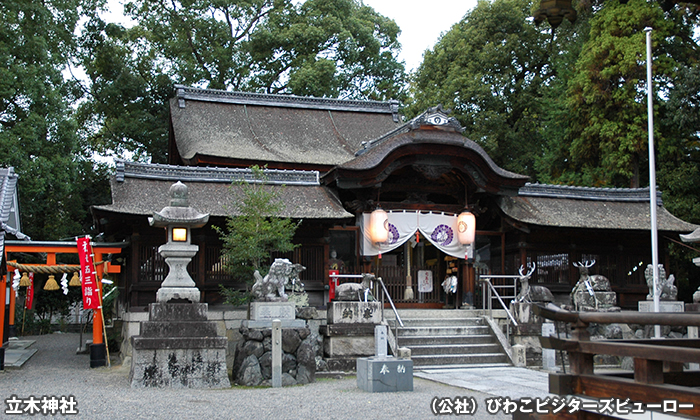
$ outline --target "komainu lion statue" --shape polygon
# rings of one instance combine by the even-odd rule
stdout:
[[[298,276],[300,272],[305,270],[304,266],[300,264],[293,264],[287,259],[277,258],[271,266],[268,274],[263,278],[257,269],[254,273],[255,281],[251,291],[256,300],[269,301],[278,301],[285,302],[289,299],[285,291],[285,287],[290,280],[299,280]]]
[[[674,284],[675,280],[675,276],[672,274],[666,277],[666,271],[662,264],[658,264],[658,281],[656,291],[657,289],[660,301],[675,301],[677,298],[678,289]],[[655,291],[654,288],[654,282],[653,265],[649,263],[645,271],[646,282],[649,290],[646,300],[653,300]]]

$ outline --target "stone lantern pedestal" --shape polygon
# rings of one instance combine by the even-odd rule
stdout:
[[[187,271],[187,266],[198,251],[199,247],[196,245],[186,244],[168,243],[159,247],[158,251],[164,257],[165,261],[169,268],[169,272],[157,292],[156,299],[159,302],[168,302],[172,300],[187,300],[191,302],[200,302],[200,292],[195,283]]]
[[[157,294],[157,302],[149,305],[149,320],[140,324],[140,335],[131,337],[133,352],[130,379],[131,387],[186,388],[225,388],[230,386],[226,363],[227,338],[218,336],[215,322],[208,321],[208,305],[200,302],[200,292],[187,270],[187,266],[198,251],[198,246],[190,243],[190,229],[205,226],[210,215],[200,213],[188,206],[187,186],[179,182],[170,187],[171,200],[170,205],[150,218],[150,225],[166,228],[168,241],[158,249],[170,269]]]

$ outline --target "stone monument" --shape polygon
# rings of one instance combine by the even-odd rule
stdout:
[[[362,357],[357,359],[357,380],[358,388],[370,392],[386,392],[413,391],[413,361],[409,358],[397,358],[387,355],[387,325],[377,325],[375,328],[375,356],[371,357]]]
[[[654,286],[654,281],[653,264],[648,264],[644,274],[649,291],[645,301],[638,301],[638,308],[639,312],[655,312],[654,303],[654,294],[658,292],[659,300],[659,312],[672,312],[683,313],[685,310],[685,302],[677,300],[677,288],[674,284],[676,277],[672,274],[668,276],[662,264],[658,264],[658,279],[655,291]],[[653,336],[654,325],[647,325],[642,328],[636,328],[635,334],[639,336],[643,334],[643,337],[648,338]],[[672,326],[660,326],[660,332],[662,336],[669,336],[672,331]]]
[[[605,277],[601,275],[590,275],[589,268],[593,266],[596,260],[590,261],[583,261],[579,263],[574,263],[574,266],[578,268],[580,273],[580,277],[577,283],[572,290],[571,297],[575,311],[600,312],[618,312],[622,309],[616,305],[617,301],[616,293],[611,288],[609,280]]]
[[[251,304],[251,319],[242,321],[245,328],[271,328],[273,319],[280,319],[282,328],[305,328],[307,323],[302,319],[296,319],[296,308],[294,302],[290,302],[284,288],[291,282],[299,282],[299,273],[306,269],[303,265],[291,263],[288,259],[277,258],[270,267],[268,274],[263,277],[256,269],[254,276],[256,280],[251,290],[255,300]]]
[[[236,347],[236,354],[233,367],[233,378],[236,383],[246,386],[254,386],[270,384],[274,387],[309,383],[315,381],[316,363],[316,356],[320,351],[320,344],[316,350],[318,335],[311,332],[304,319],[296,319],[296,307],[294,302],[288,300],[285,288],[289,284],[294,291],[294,284],[300,284],[299,273],[306,269],[303,265],[291,263],[288,259],[277,258],[272,264],[267,275],[263,277],[257,270],[254,275],[256,280],[251,290],[255,299],[251,304],[250,319],[242,321],[240,329],[241,337]]]
[[[158,248],[170,269],[157,293],[156,302],[149,305],[149,320],[140,324],[140,335],[132,337],[133,356],[129,378],[132,387],[205,388],[225,388],[230,387],[226,364],[227,338],[218,336],[215,322],[208,321],[206,303],[199,303],[200,293],[186,269],[187,265],[198,250],[198,246],[190,243],[190,229],[205,226],[209,216],[200,213],[188,205],[188,188],[179,181],[170,188],[171,204],[148,220],[152,225],[165,228],[167,232],[167,243]]]
[[[327,312],[327,325],[321,327],[320,331],[324,336],[324,354],[329,370],[336,371],[351,371],[357,368],[357,357],[365,357],[374,355],[375,337],[375,326],[381,324],[382,320],[381,304],[374,299],[370,290],[375,277],[373,274],[363,274],[361,283],[347,282],[336,287],[336,297],[329,305]]]
[[[527,264],[528,271],[525,273],[525,266],[520,266],[518,281],[520,285],[520,289],[515,298],[510,304],[510,310],[517,322],[512,332],[513,347],[521,348],[525,356],[524,360],[519,361],[525,366],[540,366],[551,369],[554,364],[555,357],[551,350],[541,348],[539,336],[545,336],[545,331],[554,330],[554,324],[546,323],[543,318],[535,314],[534,309],[535,304],[545,306],[554,302],[554,297],[550,290],[543,286],[530,284],[531,277],[537,270],[536,264]]]

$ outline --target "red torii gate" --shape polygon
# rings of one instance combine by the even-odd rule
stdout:
[[[56,254],[63,253],[78,253],[77,242],[29,241],[5,241],[5,259],[7,263],[7,254],[13,252],[36,253],[46,253],[46,264],[30,264],[36,266],[56,267],[54,266],[74,267],[70,265],[56,265]],[[108,260],[101,264],[104,255],[111,254],[120,254],[127,243],[105,243],[93,242],[92,246],[98,279],[102,279],[103,273],[121,273],[121,266],[111,264]],[[0,348],[2,348],[4,334],[6,293],[7,289],[7,276],[1,276],[0,281]],[[93,344],[103,344],[103,321],[101,311],[93,310]],[[14,326],[15,310],[15,294],[10,290],[9,326]],[[14,272],[15,267],[8,264],[7,269],[8,273]],[[102,288],[101,280],[98,286]],[[95,367],[91,362],[91,367]]]

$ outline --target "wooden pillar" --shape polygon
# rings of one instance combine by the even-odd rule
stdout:
[[[130,301],[130,307],[137,307],[139,302],[138,295],[138,291],[131,290],[139,283],[140,266],[145,262],[140,260],[139,255],[141,240],[140,234],[136,233],[131,236],[131,254],[129,264],[130,270],[126,273],[123,286],[129,295],[128,298]]]
[[[591,354],[582,353],[571,351],[569,354],[569,358],[572,375],[593,374],[594,368],[594,356]],[[588,324],[579,321],[572,325],[572,339],[576,341],[590,341],[590,334],[588,330]],[[576,390],[577,394],[580,390]]]
[[[466,262],[462,268],[462,273],[463,282],[462,280],[463,287],[462,302],[458,302],[458,304],[463,303],[468,303],[474,306],[475,304],[474,300],[476,284],[475,286],[475,269],[472,263]],[[471,302],[466,302],[466,297],[471,293]]]
[[[527,238],[525,234],[521,234],[520,233],[519,238],[518,246],[520,254],[520,264],[523,266],[527,266],[527,244],[526,240]],[[518,267],[513,267],[516,268]]]
[[[103,336],[103,323],[102,308],[93,310],[93,344],[100,344],[104,343]],[[98,262],[102,261],[102,254],[95,252],[93,247],[94,259],[94,263],[96,264],[96,280],[99,296],[100,294],[100,305],[103,295],[102,288],[103,264],[97,265]]]
[[[0,361],[4,368],[4,350],[3,346],[5,334],[5,324],[6,302],[6,294],[7,282],[6,284],[7,275],[3,275],[5,276],[0,276],[0,358],[2,358]]]
[[[10,287],[9,294],[10,292],[9,311],[9,316],[8,329],[9,337],[16,337],[15,321],[16,301],[16,294],[14,289]],[[8,272],[6,278],[9,278],[11,276],[11,272]]]

